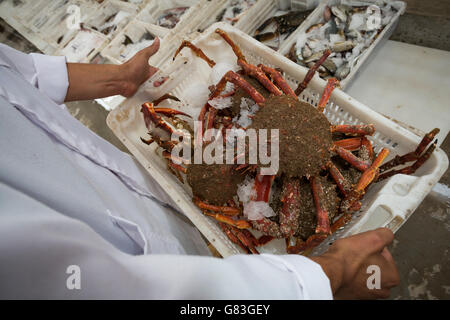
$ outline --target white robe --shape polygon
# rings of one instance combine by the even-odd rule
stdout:
[[[38,54],[26,55],[0,43],[0,298],[61,298],[65,299],[94,298],[193,299],[332,299],[329,280],[319,265],[307,258],[296,255],[238,255],[224,259],[212,258],[199,233],[176,208],[158,184],[150,178],[135,160],[93,133],[70,115],[63,104],[69,84],[65,57],[51,57]]]

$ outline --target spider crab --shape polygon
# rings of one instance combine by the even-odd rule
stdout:
[[[250,128],[259,129],[280,128],[279,150],[279,169],[276,175],[260,175],[261,165],[190,165],[186,167],[173,163],[174,157],[169,153],[175,144],[169,140],[154,139],[163,149],[170,168],[185,173],[194,193],[194,202],[204,213],[218,219],[220,226],[230,239],[248,252],[257,253],[256,247],[276,238],[286,238],[287,253],[299,253],[317,245],[332,233],[350,220],[352,213],[361,207],[360,201],[369,185],[378,179],[382,163],[390,151],[384,147],[375,157],[370,140],[366,136],[374,135],[375,129],[372,124],[350,125],[331,125],[323,113],[332,92],[339,84],[336,78],[329,79],[316,108],[308,103],[301,101],[297,98],[306,88],[317,70],[331,52],[327,51],[308,72],[294,92],[278,70],[262,64],[256,66],[249,63],[239,48],[224,30],[216,29],[217,33],[230,45],[237,58],[237,64],[242,68],[239,72],[228,71],[214,87],[198,118],[201,125],[199,132],[213,128],[228,128],[233,126],[227,113],[210,106],[210,100],[236,94],[237,90],[241,90],[259,106]],[[251,201],[269,203],[272,186],[276,183],[281,184],[276,219],[264,217],[249,221],[242,218],[242,203],[236,204],[232,197],[236,192],[236,186],[243,181],[243,172],[255,176]],[[398,173],[412,173],[426,161],[435,147],[435,143],[422,153],[437,133],[435,129],[423,139],[416,151],[401,157],[397,157],[381,168],[386,170],[409,161],[416,161],[409,168],[383,173],[382,178]],[[315,230],[306,239],[294,238],[295,242],[291,243],[291,237],[295,236],[302,218],[302,190],[305,186],[305,182],[310,187],[315,211]],[[160,128],[171,134],[174,129],[165,122],[159,114],[170,117],[187,115],[177,110],[154,108],[155,102],[142,104],[142,111],[148,127]],[[324,185],[327,177],[337,186],[340,196],[337,212],[330,215],[330,202],[325,201]],[[361,173],[356,182],[348,180],[333,161],[338,157]],[[175,54],[174,59],[184,47],[188,47],[199,57],[206,61],[211,68],[217,64],[199,48],[187,41],[183,41]],[[205,142],[200,134],[192,142],[202,145],[211,138],[205,135]],[[250,77],[263,86],[260,93],[249,82]],[[260,231],[264,235],[257,239],[249,232],[250,228]],[[230,81],[234,86],[233,91],[224,93],[226,86]],[[212,196],[218,193],[226,195],[217,199]],[[340,139],[344,135],[352,136]]]

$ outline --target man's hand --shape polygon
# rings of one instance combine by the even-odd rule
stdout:
[[[381,228],[376,230],[363,233],[342,239],[336,241],[324,255],[310,258],[315,262],[319,263],[330,280],[333,293],[336,299],[369,299],[388,298],[392,287],[399,285],[400,279],[394,260],[386,247],[393,241],[394,237],[393,233],[387,228]],[[369,265],[374,265],[379,267],[381,272],[381,289],[369,289],[367,285],[367,278],[372,275],[366,271]]]
[[[126,82],[124,84],[123,92],[120,94],[126,97],[133,96],[136,92],[140,85],[150,78],[152,75],[158,71],[158,69],[149,65],[148,62],[149,58],[155,54],[159,50],[160,44],[160,39],[156,37],[152,45],[142,50],[137,53],[129,60],[121,66],[126,78]]]
[[[67,66],[69,81],[69,86],[65,101],[87,100],[116,95],[121,95],[129,97],[135,94],[139,87],[155,73],[158,69],[149,65],[148,60],[153,55],[159,50],[160,42],[159,38],[156,37],[152,45],[138,52],[135,56],[125,63],[121,65],[103,64],[99,65],[95,64],[68,63]]]

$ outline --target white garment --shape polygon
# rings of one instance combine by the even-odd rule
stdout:
[[[51,57],[37,54],[25,55],[0,43],[0,298],[69,298],[220,299],[332,299],[329,280],[318,264],[302,256],[240,255],[222,259],[212,258],[199,233],[175,207],[162,189],[143,170],[133,159],[90,131],[70,115],[62,104],[69,86],[65,57]],[[69,290],[66,284],[69,275],[65,272],[70,265],[79,266],[81,271],[81,289]]]

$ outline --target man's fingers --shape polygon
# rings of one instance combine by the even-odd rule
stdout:
[[[390,229],[386,228],[380,228],[378,229],[369,231],[358,234],[351,237],[354,244],[361,248],[356,248],[360,252],[365,252],[369,254],[379,253],[394,240],[394,235]]]
[[[387,248],[386,246],[381,252],[381,254],[386,260],[387,261],[390,263],[394,263],[394,260],[391,254]]]
[[[394,235],[392,231],[390,229],[386,228],[381,228],[374,230],[374,235],[375,233],[376,237],[373,241],[374,247],[375,252],[380,252],[387,246],[392,243],[394,239]]]
[[[153,42],[150,46],[144,49],[143,50],[143,51],[148,58],[149,58],[156,53],[159,49],[160,45],[160,41],[158,37],[156,37]]]
[[[150,77],[154,75],[159,69],[155,67],[151,66],[149,66],[149,71]]]
[[[387,248],[384,248],[381,253],[381,255],[385,260],[387,262],[387,266],[386,266],[389,270],[387,279],[385,279],[385,286],[389,288],[391,288],[399,285],[400,283],[400,276],[394,260],[391,254]]]

